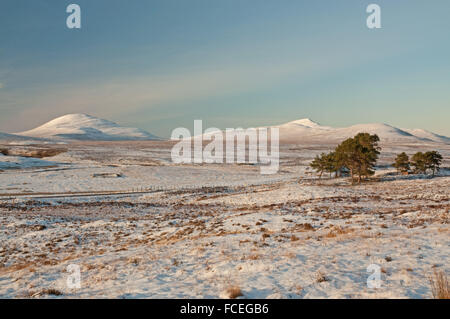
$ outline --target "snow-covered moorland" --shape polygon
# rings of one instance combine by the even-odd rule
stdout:
[[[66,145],[68,151],[44,160],[0,157],[0,296],[10,298],[20,297],[45,298],[184,298],[229,297],[230,288],[240,289],[245,298],[432,298],[429,275],[436,269],[449,274],[450,238],[449,216],[450,200],[450,146],[443,144],[384,144],[376,176],[371,182],[353,186],[345,179],[319,179],[306,167],[313,156],[330,149],[333,145],[282,145],[280,171],[277,175],[262,176],[255,165],[173,165],[170,160],[170,142],[154,141],[150,142],[83,142]],[[435,179],[419,175],[397,176],[389,165],[398,152],[438,149],[444,157],[443,170]],[[67,266],[79,265],[81,272],[81,288],[67,287]],[[368,265],[380,266],[381,288],[367,288]]]

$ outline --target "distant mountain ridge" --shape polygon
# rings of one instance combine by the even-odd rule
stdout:
[[[400,143],[430,143],[428,142],[450,144],[450,138],[420,129],[401,129],[387,124],[381,123],[358,124],[347,127],[339,128],[335,128],[328,126],[323,126],[316,122],[308,118],[304,118],[278,125],[262,127],[255,127],[255,129],[278,128],[280,143],[291,144],[313,143],[316,144],[336,144],[359,133],[364,133],[377,134],[380,138],[381,142]],[[200,138],[202,137],[210,139],[215,132],[196,136],[193,138]]]
[[[281,141],[290,142],[296,142],[301,143],[302,141],[315,142],[313,141],[321,142],[342,140],[353,136],[359,133],[364,132],[372,134],[377,134],[380,138],[382,142],[434,142],[450,144],[450,138],[420,129],[401,129],[387,124],[381,123],[357,124],[349,127],[339,128],[335,128],[327,126],[323,126],[313,120],[306,118],[271,127],[279,128]]]
[[[432,140],[437,142],[450,143],[450,138],[445,136],[441,135],[422,129],[402,129],[402,130],[420,138]]]
[[[125,127],[120,126],[116,123],[106,120],[98,118],[85,114],[68,114],[52,120],[34,129],[22,132],[16,133],[16,135],[31,137],[51,139],[74,140],[107,141],[136,140],[150,140],[161,139],[154,135],[141,129]]]
[[[322,125],[308,118],[304,118],[271,127],[279,128],[280,136],[280,142],[289,143],[336,143],[362,132],[379,135],[381,142],[400,142],[404,143],[431,142],[450,144],[450,138],[421,129],[401,129],[384,123],[357,124],[349,127],[337,128]],[[160,140],[160,138],[146,131],[136,128],[123,127],[113,122],[84,114],[68,114],[50,121],[34,129],[14,134],[0,133],[0,139],[5,140],[41,139],[52,140],[77,140],[100,141],[145,140]]]

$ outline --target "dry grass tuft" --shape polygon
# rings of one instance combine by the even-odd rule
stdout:
[[[316,274],[316,282],[320,283],[323,282],[329,281],[329,278],[324,275],[326,274],[324,274],[319,270]]]
[[[251,260],[257,260],[261,258],[261,255],[257,254],[252,254],[248,256],[248,259]]]
[[[296,285],[295,287],[294,285],[294,290],[297,294],[301,294],[303,290],[303,287],[300,285]]]
[[[330,230],[324,237],[329,238],[333,238],[343,235],[351,233],[354,231],[352,228],[344,228],[340,226],[333,226]]]
[[[175,258],[172,260],[172,265],[176,267],[180,266],[181,265],[181,261],[180,261]]]
[[[243,296],[243,294],[240,288],[241,287],[235,286],[231,286],[226,289],[226,295],[231,299],[236,299],[238,297]]]
[[[434,299],[450,299],[450,287],[446,274],[442,271],[438,271],[435,269],[433,274],[429,279],[433,296]]]
[[[54,288],[47,288],[49,289],[45,289],[40,292],[40,295],[48,295],[59,296],[63,295],[63,292],[60,291]]]
[[[270,237],[270,234],[266,233],[264,233],[263,232],[262,237],[263,242],[265,239]]]
[[[142,260],[141,258],[137,257],[130,257],[128,261],[129,263],[134,265],[135,266],[139,265]]]

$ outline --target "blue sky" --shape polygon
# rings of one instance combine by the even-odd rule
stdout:
[[[15,132],[31,128],[66,113],[86,113],[118,122],[125,125],[140,127],[160,136],[169,136],[172,129],[182,126],[192,128],[194,119],[204,119],[205,126],[226,127],[245,127],[276,124],[307,117],[325,125],[346,126],[358,123],[383,122],[406,128],[421,127],[450,137],[450,2],[446,0],[346,1],[324,0],[311,1],[291,0],[266,1],[254,0],[70,0],[1,0],[0,5],[0,132]],[[72,31],[66,27],[66,6],[71,3],[80,4],[82,12],[82,29]],[[366,27],[366,6],[371,3],[380,4],[382,11],[382,29],[371,30]]]

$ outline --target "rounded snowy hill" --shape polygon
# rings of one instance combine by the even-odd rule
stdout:
[[[401,129],[387,124],[381,123],[357,124],[352,126],[336,128],[328,126],[324,126],[308,118],[305,118],[297,120],[291,121],[283,124],[271,126],[257,127],[256,129],[279,128],[279,138],[281,143],[290,144],[300,144],[304,143],[323,144],[334,144],[339,143],[348,138],[353,137],[359,133],[364,133],[375,134],[379,136],[381,142],[390,143],[437,143],[450,144],[450,138],[420,129]],[[207,136],[214,135],[214,132],[209,134],[199,135],[198,137]]]
[[[436,134],[432,132],[422,129],[401,129],[417,137],[428,140],[443,143],[450,144],[450,138],[445,136]]]
[[[359,124],[344,128],[338,128],[333,131],[332,137],[334,138],[343,139],[347,138],[352,137],[359,133],[364,133],[375,134],[379,136],[382,141],[390,141],[395,142],[399,141],[412,142],[419,141],[419,138],[411,134],[400,129],[394,127],[390,125],[381,123],[373,123],[369,124]]]
[[[153,134],[137,128],[122,127],[115,123],[110,121],[98,118],[85,114],[69,114],[57,118],[46,123],[34,129],[16,134],[24,136],[41,138],[54,139],[80,140],[103,141],[138,140],[154,140],[159,138]]]
[[[438,135],[424,130],[418,129],[409,130],[397,128],[387,124],[381,123],[357,124],[349,127],[339,128],[335,128],[327,126],[323,126],[307,118],[293,121],[281,125],[273,126],[279,128],[280,136],[280,140],[286,143],[300,143],[304,142],[323,143],[335,143],[354,136],[359,133],[363,132],[373,134],[377,134],[380,138],[382,142],[403,142],[407,143],[416,142],[425,142],[450,143],[450,138]]]

